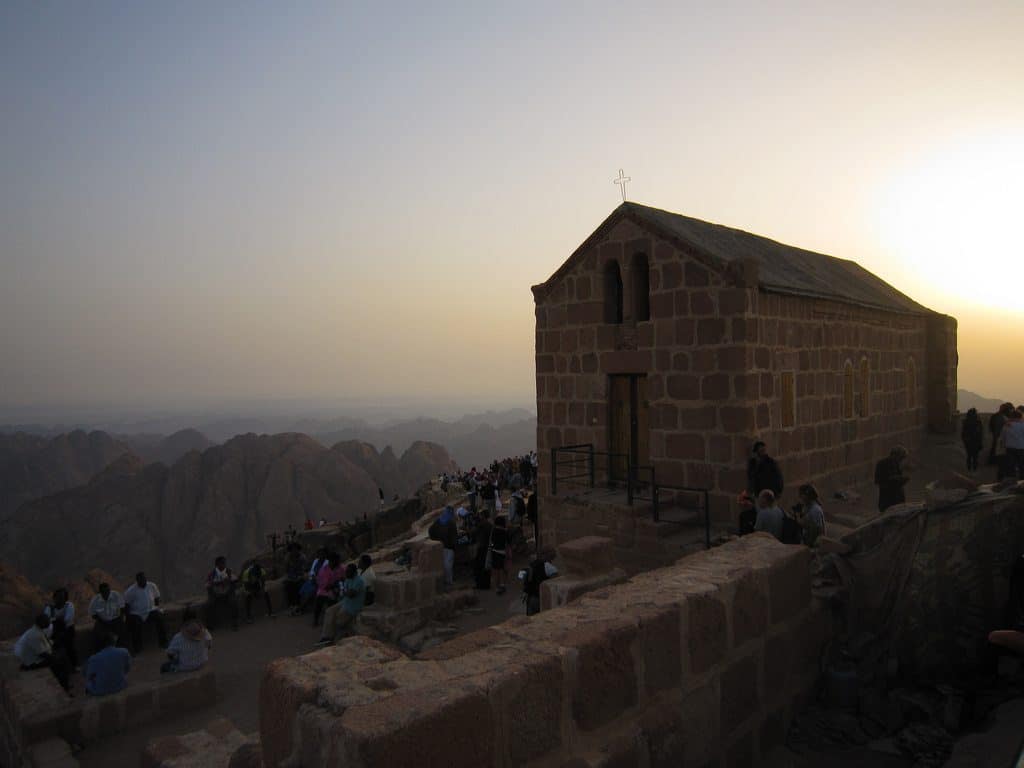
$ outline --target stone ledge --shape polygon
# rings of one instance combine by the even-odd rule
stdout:
[[[241,733],[229,719],[221,718],[211,722],[202,730],[178,736],[161,737],[150,741],[142,755],[140,768],[244,768],[259,768],[262,764],[255,752],[260,740],[255,734],[246,735]]]

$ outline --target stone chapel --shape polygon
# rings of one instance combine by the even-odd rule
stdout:
[[[782,503],[794,504],[797,485],[814,481],[823,493],[871,478],[874,463],[898,443],[914,451],[927,430],[950,431],[956,405],[956,319],[927,309],[854,262],[797,248],[746,232],[627,201],[615,209],[548,280],[532,288],[536,306],[537,447],[540,459],[539,488],[546,545],[588,533],[614,534],[615,519],[587,520],[584,513],[563,514],[552,494],[552,449],[573,444],[624,457],[637,466],[652,468],[658,482],[709,490],[710,515],[721,523],[735,518],[735,496],[746,487],[745,468],[754,440],[763,440],[784,469],[787,487]]]

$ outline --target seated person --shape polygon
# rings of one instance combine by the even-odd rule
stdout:
[[[375,573],[372,566],[372,559],[368,554],[364,554],[360,557],[359,564],[359,574],[364,583],[366,592],[365,597],[364,606],[368,606],[373,605],[375,598],[374,592],[375,586]]]
[[[212,646],[212,637],[209,631],[200,623],[194,610],[188,608],[183,613],[182,617],[183,623],[181,629],[172,639],[167,649],[168,661],[161,666],[161,673],[187,672],[199,669],[209,661],[209,652]]]
[[[44,614],[39,614],[30,628],[19,637],[14,648],[14,654],[20,660],[22,670],[49,668],[64,689],[68,691],[71,668],[64,652],[54,650],[48,635],[51,624],[50,619]]]
[[[252,560],[248,566],[243,570],[242,583],[245,590],[245,601],[246,623],[253,623],[252,610],[252,603],[253,599],[262,595],[267,611],[267,617],[274,618],[271,601],[265,587],[266,572],[256,560]]]
[[[225,556],[218,556],[215,560],[215,568],[207,575],[207,593],[208,597],[207,610],[207,624],[212,627],[215,623],[216,614],[222,609],[226,609],[230,615],[233,629],[238,630],[238,608],[235,596],[236,578],[231,569],[227,567]]]
[[[757,497],[757,506],[756,521],[754,527],[754,531],[764,531],[770,533],[781,542],[783,533],[783,523],[785,516],[784,512],[776,503],[775,493],[770,489],[763,489]]]
[[[125,609],[125,604],[123,598],[119,592],[112,590],[106,582],[99,584],[99,591],[90,602],[89,613],[94,622],[93,634],[97,642],[96,651],[103,650],[98,641],[106,634],[113,634],[118,640],[118,645],[122,641],[124,630],[123,614]]]
[[[124,689],[127,684],[126,676],[131,667],[131,655],[127,649],[116,647],[116,638],[108,632],[96,640],[101,649],[87,660],[85,675],[85,689],[88,694],[98,696],[114,694]]]
[[[350,626],[364,606],[366,590],[364,581],[360,576],[355,563],[349,563],[346,568],[344,580],[340,583],[340,600],[326,609],[324,616],[323,630],[319,645],[323,646],[332,644],[337,638],[338,634]]]

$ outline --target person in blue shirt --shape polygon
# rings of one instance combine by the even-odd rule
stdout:
[[[114,694],[124,689],[128,683],[126,677],[131,665],[131,654],[127,649],[115,647],[116,637],[105,633],[100,640],[102,649],[88,659],[85,676],[86,680],[85,689],[88,694],[99,696]]]
[[[339,584],[340,600],[336,604],[329,607],[324,614],[323,630],[319,645],[323,646],[333,644],[339,632],[349,627],[364,607],[366,593],[365,582],[359,574],[356,564],[351,563],[346,566],[345,577]]]

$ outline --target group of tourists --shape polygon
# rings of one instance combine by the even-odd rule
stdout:
[[[747,467],[747,487],[741,494],[739,500],[741,510],[739,529],[740,536],[759,530],[770,533],[783,543],[815,545],[819,537],[825,534],[825,519],[818,492],[812,484],[801,485],[798,490],[798,502],[785,512],[781,504],[781,499],[784,488],[784,477],[777,461],[768,454],[767,445],[762,441],[756,441],[753,446]]]
[[[988,460],[988,464],[996,467],[997,475],[997,482],[1008,478],[1020,480],[1024,480],[1024,405],[1015,407],[1010,403],[1003,403],[998,410],[989,417],[988,426],[991,438]],[[983,427],[976,409],[971,408],[965,416],[962,427],[961,434],[967,457],[967,471],[976,471],[978,467],[978,458],[983,448]]]
[[[88,694],[100,696],[118,692],[126,686],[133,659],[141,650],[143,628],[151,624],[155,629],[160,647],[165,650],[167,658],[161,667],[163,673],[195,671],[208,661],[213,638],[190,608],[183,611],[181,629],[167,643],[159,588],[140,571],[131,585],[122,593],[112,589],[108,583],[101,583],[89,606],[89,613],[93,621],[94,653],[87,659],[84,670],[85,689]],[[66,589],[59,588],[28,630],[16,642],[14,652],[24,670],[49,668],[62,687],[70,693],[70,677],[79,667],[75,630],[75,609]]]
[[[489,467],[479,472],[475,466],[466,472],[458,471],[452,473],[444,472],[439,475],[441,489],[445,491],[454,486],[461,486],[468,492],[475,490],[475,486],[480,485],[482,478],[486,476],[499,491],[507,490],[512,492],[530,487],[534,484],[537,476],[538,458],[535,450],[523,455],[493,461]]]

